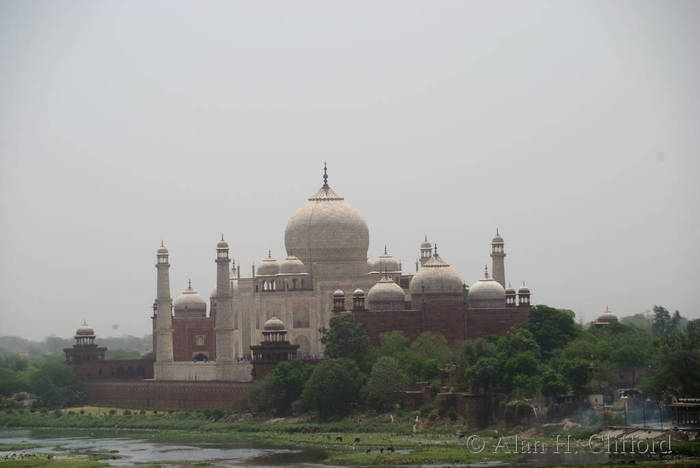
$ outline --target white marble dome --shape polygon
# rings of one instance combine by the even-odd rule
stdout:
[[[367,224],[361,214],[325,183],[323,187],[297,210],[290,219],[285,230],[285,245],[288,255],[298,257],[304,264],[308,265],[312,262],[323,261],[366,261],[369,242],[369,233]]]
[[[369,270],[370,271],[382,273],[393,273],[400,272],[401,268],[399,263],[391,254],[387,253],[386,247],[384,253],[384,254],[379,256],[377,260],[373,264],[373,269]]]
[[[279,274],[302,274],[306,272],[305,267],[303,263],[297,257],[293,256],[288,256],[281,262],[279,270]]]
[[[402,288],[395,282],[387,277],[385,277],[371,287],[367,295],[367,300],[371,309],[373,303],[382,302],[386,303],[389,302],[403,303],[405,300],[405,294]]]
[[[175,315],[191,315],[198,316],[207,314],[206,313],[207,302],[194,290],[193,290],[190,284],[186,290],[182,292],[174,302],[174,309]]]
[[[95,336],[95,333],[93,328],[88,325],[84,322],[81,326],[78,327],[75,333],[76,336]]]
[[[606,307],[606,310],[597,318],[597,322],[600,323],[607,323],[618,322],[618,317],[613,313],[609,311],[608,307]]]
[[[456,271],[437,254],[434,254],[418,271],[411,280],[409,287],[410,295],[431,294],[462,294],[464,290],[463,280]]]
[[[266,321],[263,326],[263,329],[267,331],[280,331],[285,330],[285,326],[283,322],[278,318],[276,317],[272,317],[272,318]]]
[[[469,289],[467,300],[471,308],[483,308],[492,309],[503,308],[505,304],[505,290],[501,284],[493,278],[489,277],[488,272],[485,272],[484,277],[471,286]]]
[[[270,276],[277,275],[280,270],[280,264],[276,259],[272,258],[270,253],[268,253],[268,257],[263,259],[256,269],[256,276]]]

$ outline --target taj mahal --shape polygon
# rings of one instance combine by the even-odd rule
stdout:
[[[530,309],[530,290],[524,286],[516,290],[506,285],[504,240],[497,231],[491,242],[491,275],[486,267],[483,276],[468,287],[460,275],[438,254],[437,247],[425,237],[417,250],[416,273],[405,273],[401,264],[387,250],[375,260],[368,259],[369,229],[362,215],[329,186],[327,170],[324,164],[323,185],[289,218],[284,235],[287,257],[279,261],[269,254],[253,269],[250,277],[241,276],[240,267],[232,263],[231,248],[223,236],[216,246],[216,285],[207,301],[190,286],[173,301],[171,296],[169,251],[163,244],[156,250],[157,294],[153,306],[154,380],[205,381],[252,381],[251,347],[260,343],[271,330],[283,332],[302,358],[323,358],[319,328],[328,327],[332,315],[348,313],[363,325],[372,342],[377,345],[381,333],[398,329],[412,340],[424,331],[439,331],[452,343],[494,334],[504,334],[513,326],[526,320]]]

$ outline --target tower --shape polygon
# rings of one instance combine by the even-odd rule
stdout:
[[[505,281],[504,258],[506,255],[504,251],[504,241],[497,229],[495,237],[492,240],[492,251],[491,255],[492,259],[492,276],[497,281],[505,288]]]
[[[173,361],[173,348],[172,305],[172,300],[170,295],[169,272],[169,252],[162,242],[160,247],[157,251],[157,283],[156,314],[156,355],[155,357],[157,362],[169,362]]]
[[[432,250],[433,248],[431,243],[427,239],[427,234],[420,246],[420,265],[423,266],[432,256]]]
[[[234,360],[233,331],[234,330],[232,296],[229,274],[229,266],[230,262],[229,253],[229,246],[222,236],[221,241],[218,242],[216,249],[217,253],[215,262],[217,265],[217,285],[215,301],[216,305],[215,330],[216,344],[216,362],[231,362]]]

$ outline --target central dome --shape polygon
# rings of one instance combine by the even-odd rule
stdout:
[[[367,225],[361,214],[327,185],[327,176],[324,169],[324,183],[317,193],[308,199],[293,215],[288,222],[285,232],[285,247],[289,256],[297,256],[306,266],[312,262],[337,261],[357,261],[366,262],[369,242],[369,234]]]

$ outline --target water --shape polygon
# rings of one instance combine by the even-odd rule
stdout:
[[[179,443],[156,442],[131,436],[125,437],[103,437],[85,431],[77,432],[61,431],[61,436],[56,436],[54,431],[50,432],[38,430],[0,430],[0,442],[6,444],[42,444],[40,448],[27,449],[22,451],[38,453],[51,453],[57,455],[69,453],[78,454],[98,454],[113,457],[102,461],[114,466],[130,466],[140,463],[159,462],[171,466],[192,466],[193,464],[207,462],[219,467],[296,465],[297,466],[314,466],[327,456],[322,449],[309,448],[289,449],[258,446],[248,440],[239,443],[215,444],[199,443],[195,445]]]

